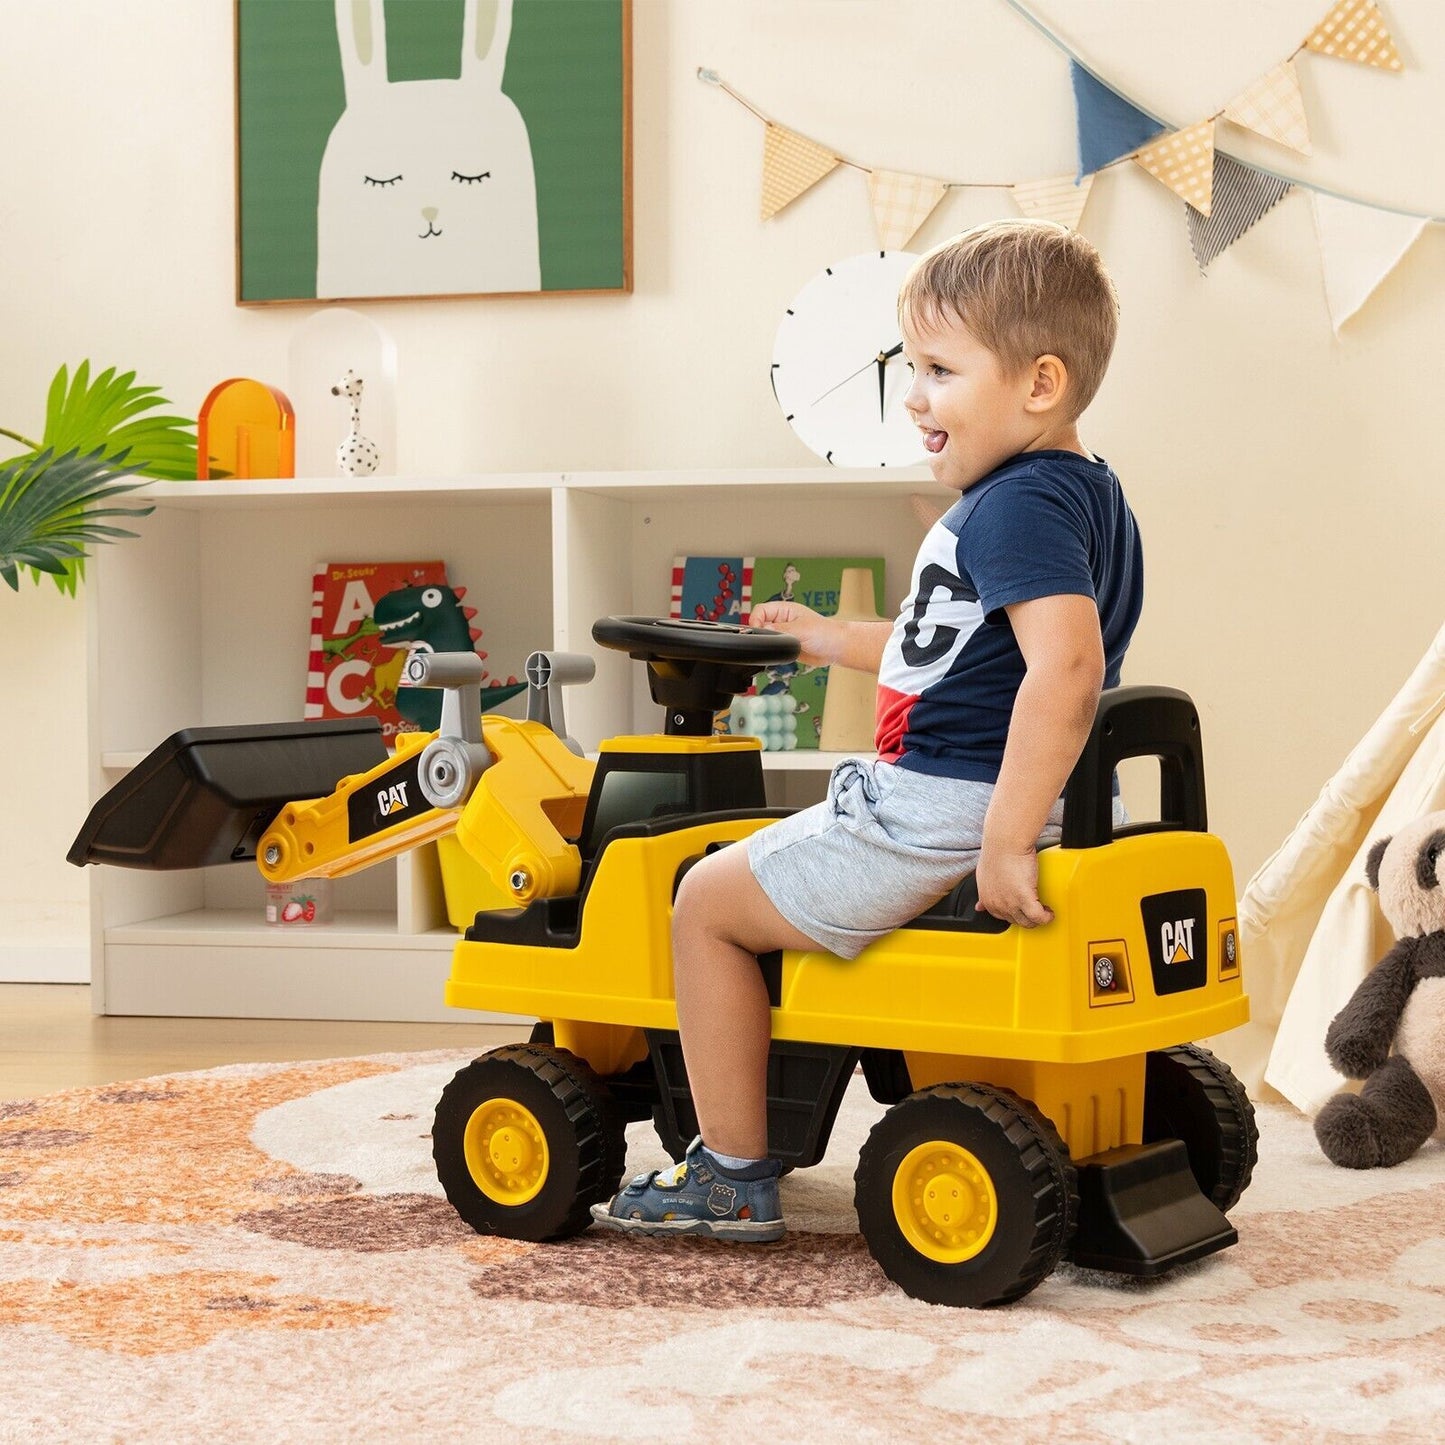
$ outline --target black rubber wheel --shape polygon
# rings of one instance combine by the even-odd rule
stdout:
[[[948,1084],[919,1091],[893,1106],[873,1128],[861,1152],[855,1176],[855,1202],[865,1243],[885,1274],[911,1296],[933,1303],[973,1307],[1002,1304],[1027,1294],[1056,1268],[1073,1234],[1078,1209],[1077,1176],[1055,1127],[1029,1103],[1007,1090],[986,1085]]]
[[[1224,1061],[1202,1046],[1190,1044],[1173,1047],[1147,1055],[1143,1131],[1144,1143],[1177,1137],[1185,1143],[1191,1168],[1201,1192],[1223,1212],[1233,1208],[1248,1185],[1257,1159],[1258,1133],[1253,1106],[1244,1088]]]
[[[590,1205],[612,1198],[619,1185],[626,1153],[622,1122],[604,1085],[587,1065],[565,1050],[538,1045],[510,1045],[491,1051],[464,1067],[444,1090],[438,1104],[433,1129],[433,1156],[445,1194],[462,1219],[478,1232],[534,1241],[562,1238],[582,1231],[590,1222]]]

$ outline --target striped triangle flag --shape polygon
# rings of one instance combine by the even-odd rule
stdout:
[[[1297,71],[1293,61],[1287,60],[1260,77],[1225,106],[1223,116],[1231,122],[1305,155],[1313,153]]]
[[[1223,153],[1216,153],[1214,164],[1213,203],[1209,216],[1202,215],[1192,205],[1185,208],[1191,246],[1201,273],[1205,274],[1211,261],[1229,247],[1294,189],[1289,182],[1246,165]]]
[[[1076,107],[1079,164],[1078,179],[1090,175],[1119,158],[1130,155],[1163,132],[1167,127],[1149,117],[1074,61],[1070,65]]]
[[[1215,158],[1214,143],[1215,122],[1211,119],[1171,134],[1138,152],[1134,158],[1139,165],[1166,185],[1203,215],[1209,216],[1211,208]]]
[[[1392,38],[1373,0],[1338,0],[1305,41],[1305,47],[1319,54],[1397,72],[1403,71],[1403,65]]]
[[[769,121],[765,129],[761,209],[761,219],[766,220],[774,216],[840,164],[840,158],[810,139]]]
[[[1428,217],[1397,214],[1315,192],[1312,197],[1323,268],[1326,297],[1335,333],[1358,310],[1403,257],[1426,226]]]
[[[869,172],[868,183],[881,248],[885,250],[903,250],[946,193],[945,183],[927,177],[883,170]]]
[[[1071,174],[1033,181],[1015,183],[1012,189],[1014,200],[1024,214],[1035,218],[1055,221],[1076,231],[1089,196],[1094,178],[1091,174],[1077,181]]]

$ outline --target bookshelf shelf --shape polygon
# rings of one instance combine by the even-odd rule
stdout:
[[[301,717],[313,567],[320,561],[442,557],[453,582],[467,587],[493,674],[520,674],[522,661],[535,648],[587,651],[597,657],[597,679],[566,694],[567,727],[589,748],[615,733],[653,731],[658,719],[640,667],[591,643],[591,622],[610,613],[667,614],[673,556],[690,553],[884,555],[890,595],[902,586],[923,528],[910,499],[950,500],[922,469],[894,473],[811,468],[773,471],[667,470],[150,484],[136,493],[157,508],[136,524],[137,538],[98,552],[87,592],[91,638],[89,724],[92,794],[97,797],[159,742],[182,727],[267,722]],[[293,932],[264,925],[261,876],[248,865],[159,874],[112,868],[92,869],[92,1001],[99,1013],[436,1021],[477,1018],[440,1003],[451,941],[434,849],[430,846],[337,883],[338,923]],[[798,751],[763,755],[771,802],[794,806],[816,799],[838,754]]]

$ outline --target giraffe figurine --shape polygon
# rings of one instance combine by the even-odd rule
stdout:
[[[360,401],[364,384],[363,380],[348,369],[331,389],[332,395],[347,398],[350,415],[349,431],[337,448],[336,457],[339,470],[344,476],[364,476],[374,474],[379,464],[379,450],[375,443],[361,434],[359,429]]]

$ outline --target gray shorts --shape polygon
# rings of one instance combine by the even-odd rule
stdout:
[[[846,759],[832,770],[826,800],[756,832],[747,841],[751,871],[775,907],[794,927],[832,953],[851,960],[869,943],[917,917],[976,867],[993,784],[927,775],[876,760]],[[1055,806],[1039,842],[1057,842],[1061,833],[1062,799]]]

